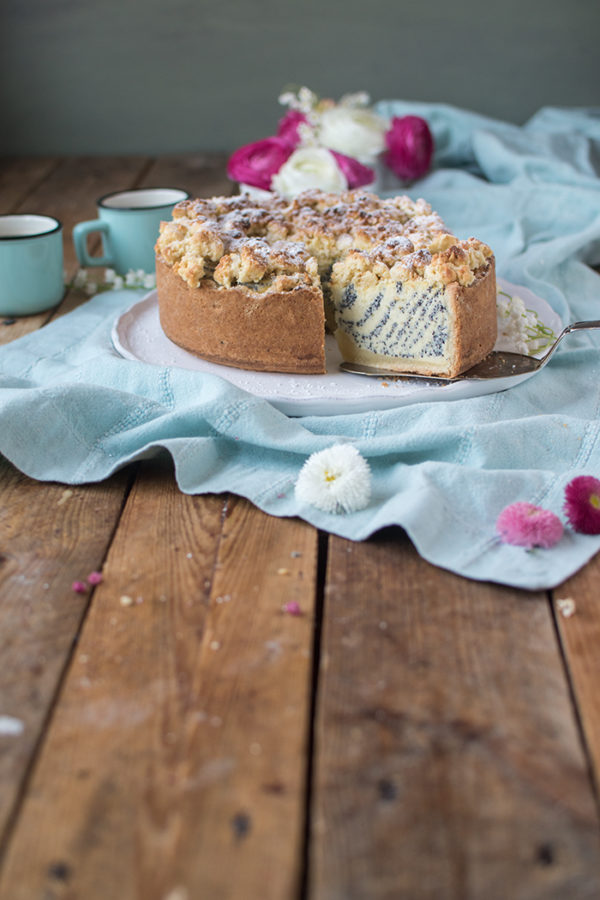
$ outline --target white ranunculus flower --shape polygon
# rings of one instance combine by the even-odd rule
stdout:
[[[271,188],[286,198],[291,198],[305,190],[316,189],[332,192],[341,192],[347,190],[347,180],[339,168],[332,153],[322,147],[307,146],[295,150],[276,174],[272,177]]]
[[[356,107],[337,106],[324,110],[321,114],[318,126],[318,137],[321,144],[331,149],[357,159],[362,163],[368,165],[372,164],[379,153],[385,149],[385,134],[387,126],[384,120],[368,109]]]

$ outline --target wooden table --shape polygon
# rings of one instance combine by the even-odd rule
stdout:
[[[329,536],[300,521],[271,518],[236,496],[186,496],[177,491],[170,463],[162,459],[128,467],[100,485],[38,484],[0,461],[0,717],[0,766],[1,900],[353,900],[467,898],[539,900],[600,897],[598,786],[600,767],[600,556],[556,591],[532,593],[464,580],[421,561],[401,529],[390,529],[361,544]],[[199,196],[230,192],[221,156],[168,158],[9,159],[0,164],[0,211],[50,213],[64,221],[67,275],[77,271],[70,236],[74,222],[95,217],[95,198],[109,191],[148,185],[180,186]],[[48,314],[0,324],[0,340],[4,343],[43,325]],[[100,569],[103,583],[80,594],[71,585]],[[54,316],[70,311],[82,298],[70,293]],[[573,598],[576,614],[564,618],[558,600]],[[303,615],[289,615],[281,607],[296,600]]]

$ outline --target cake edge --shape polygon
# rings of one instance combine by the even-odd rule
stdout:
[[[302,287],[285,293],[273,291],[263,294],[236,287],[224,288],[205,284],[193,289],[157,254],[156,261],[156,278],[160,324],[167,337],[180,347],[210,362],[242,369],[293,374],[326,374],[324,308],[321,289],[312,290]],[[198,326],[204,319],[212,324],[210,328],[203,329]]]

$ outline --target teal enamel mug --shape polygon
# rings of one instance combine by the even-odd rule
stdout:
[[[102,266],[114,269],[119,275],[125,275],[130,271],[142,270],[146,273],[155,272],[154,246],[158,237],[160,221],[169,220],[175,203],[189,198],[189,194],[183,190],[171,188],[144,188],[133,190],[114,192],[103,196],[97,202],[98,219],[77,224],[73,231],[73,240],[78,261],[82,267]],[[102,256],[90,256],[87,245],[88,236],[99,232],[102,239]]]
[[[64,293],[63,249],[62,223],[51,216],[31,214],[0,215],[0,315],[17,316],[31,315],[50,309],[60,302]]]

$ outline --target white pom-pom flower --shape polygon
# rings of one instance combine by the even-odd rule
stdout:
[[[362,509],[368,505],[371,494],[371,472],[367,462],[352,444],[337,444],[313,454],[308,458],[300,472],[295,485],[295,495],[298,502],[309,504],[328,513],[350,513]]]

